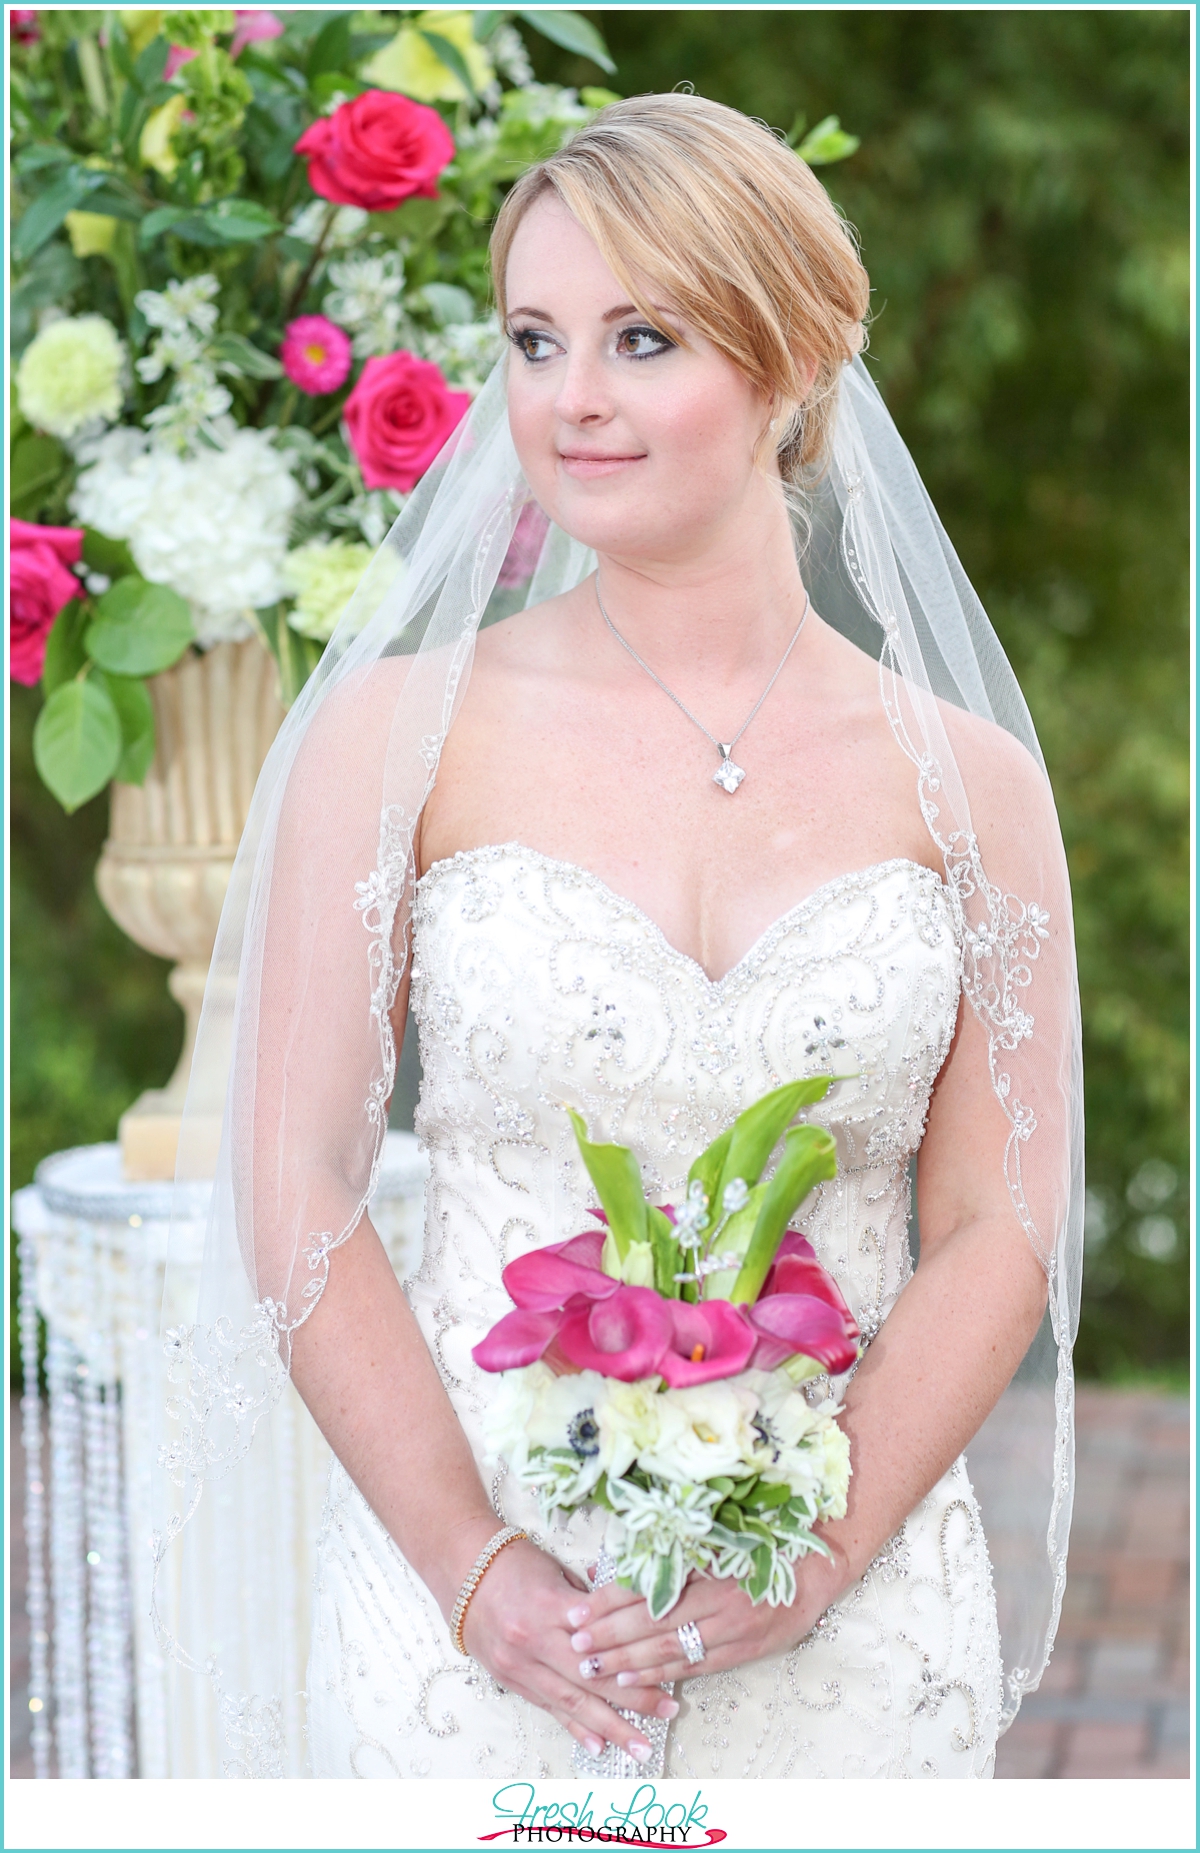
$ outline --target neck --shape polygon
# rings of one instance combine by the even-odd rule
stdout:
[[[664,676],[674,669],[698,672],[727,682],[774,664],[791,639],[805,609],[805,595],[785,509],[778,507],[773,521],[747,524],[738,534],[717,537],[686,560],[647,561],[603,553],[598,562],[597,587],[610,620],[629,644]]]

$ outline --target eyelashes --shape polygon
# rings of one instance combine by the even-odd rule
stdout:
[[[623,357],[636,361],[651,360],[675,348],[677,344],[650,324],[632,324],[622,329],[617,338],[618,353]],[[508,330],[508,338],[529,365],[538,365],[552,358],[555,351],[561,351],[558,342],[546,332],[532,328],[513,328]]]

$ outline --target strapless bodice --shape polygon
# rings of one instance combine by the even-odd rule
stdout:
[[[594,1195],[576,1149],[565,1107],[581,1112],[594,1138],[617,1140],[634,1149],[652,1197],[663,1202],[680,1194],[692,1158],[746,1106],[782,1081],[823,1072],[844,1076],[806,1117],[829,1128],[838,1144],[839,1175],[804,1206],[800,1220],[870,1335],[908,1276],[908,1161],[922,1137],[930,1093],[953,1035],[959,996],[959,953],[949,896],[937,873],[901,858],[836,878],[790,908],[718,981],[671,945],[647,914],[589,871],[513,843],[466,851],[432,866],[417,886],[411,1002],[420,1031],[423,1083],[416,1127],[432,1163],[426,1251],[411,1290],[442,1302],[438,1357],[463,1389],[474,1374],[463,1353],[508,1306],[499,1272],[516,1254],[587,1228]],[[470,1215],[438,1215],[442,1195],[471,1205]]]

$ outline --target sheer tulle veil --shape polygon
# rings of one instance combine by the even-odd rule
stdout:
[[[397,1059],[392,1016],[409,960],[414,831],[470,675],[477,627],[500,616],[497,582],[529,495],[509,436],[502,360],[458,431],[410,499],[278,735],[259,780],[224,909],[204,1005],[179,1155],[177,1179],[215,1178],[201,1277],[169,1263],[164,1327],[168,1385],[161,1454],[155,1617],[160,1643],[175,1661],[171,1731],[217,1735],[227,1775],[302,1775],[304,1657],[294,1597],[319,1517],[298,1497],[289,1466],[316,1430],[288,1381],[292,1333],[319,1312],[332,1249],[355,1234],[378,1174]],[[992,1085],[1010,1126],[1005,1163],[1011,1202],[1048,1276],[1048,1314],[1016,1378],[967,1452],[995,1566],[1009,1719],[1044,1668],[1061,1606],[1072,1489],[1072,1346],[1078,1309],[1083,1196],[1080,1031],[1068,884],[1061,838],[1031,719],[1004,654],[862,360],[853,361],[840,380],[831,457],[797,528],[802,570],[816,611],[879,661],[880,698],[905,754],[962,933],[964,995],[986,1029]],[[577,584],[595,565],[587,550],[551,526],[523,599],[530,605]],[[981,783],[1019,761],[1029,802],[977,834],[970,806]]]

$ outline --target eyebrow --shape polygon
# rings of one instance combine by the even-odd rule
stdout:
[[[514,308],[508,311],[509,318],[524,315],[535,319],[553,322],[556,318],[547,311],[535,307],[523,306]],[[631,313],[642,313],[635,304],[625,303],[606,312],[601,319],[606,325]],[[666,316],[671,313],[664,306],[652,305],[658,313]]]

